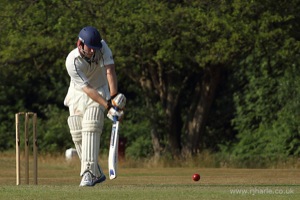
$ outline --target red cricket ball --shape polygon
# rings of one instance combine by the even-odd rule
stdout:
[[[196,174],[193,175],[192,178],[194,181],[199,181],[200,179],[200,175],[196,173]]]

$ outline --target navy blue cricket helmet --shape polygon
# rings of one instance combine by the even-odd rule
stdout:
[[[82,29],[79,34],[79,40],[80,40],[86,45],[90,48],[95,49],[97,50],[102,48],[102,44],[101,41],[102,39],[100,34],[97,29],[91,26],[87,26]]]

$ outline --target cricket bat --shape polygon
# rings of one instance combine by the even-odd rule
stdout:
[[[117,178],[118,157],[118,152],[119,134],[119,124],[118,117],[116,116],[114,116],[114,120],[112,126],[111,137],[110,141],[109,156],[108,161],[109,177],[110,179],[114,179]]]

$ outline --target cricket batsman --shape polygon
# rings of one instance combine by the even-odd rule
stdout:
[[[104,182],[106,178],[98,162],[98,158],[100,146],[100,137],[103,129],[104,119],[104,114],[107,110],[107,117],[113,120],[113,116],[117,116],[120,120],[124,115],[123,110],[126,103],[126,99],[124,95],[118,92],[117,79],[114,62],[111,50],[101,36],[97,29],[91,26],[87,26],[80,31],[77,43],[77,47],[70,52],[67,57],[65,62],[67,71],[70,77],[70,85],[64,103],[69,109],[68,125],[70,130],[71,135],[81,163],[81,170],[80,174],[81,178],[80,186],[93,186],[98,183]]]

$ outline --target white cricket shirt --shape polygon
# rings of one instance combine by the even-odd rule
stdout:
[[[83,58],[80,54],[78,48],[73,49],[69,54],[66,59],[66,68],[71,79],[70,82],[70,87],[74,87],[76,89],[80,89],[89,84],[89,85],[95,89],[97,89],[107,84],[106,70],[104,65],[114,64],[112,53],[110,49],[104,40],[101,40],[102,46],[101,50],[97,52],[97,56],[99,57],[99,61],[90,63]]]

